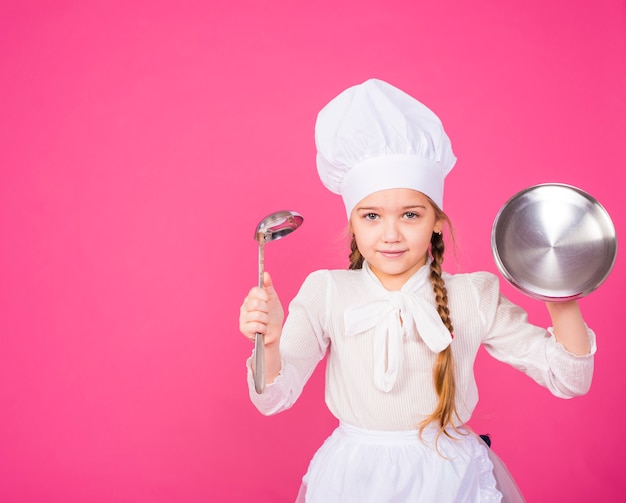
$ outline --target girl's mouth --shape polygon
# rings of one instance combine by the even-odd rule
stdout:
[[[396,258],[401,256],[406,252],[403,250],[380,250],[379,253],[383,256],[387,258]]]

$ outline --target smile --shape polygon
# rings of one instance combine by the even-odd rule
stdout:
[[[389,258],[396,258],[401,256],[406,252],[403,250],[380,250],[378,253],[384,257]]]

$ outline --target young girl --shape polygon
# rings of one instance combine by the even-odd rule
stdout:
[[[595,338],[584,322],[576,301],[546,303],[554,327],[545,329],[528,324],[525,312],[500,295],[497,276],[484,272],[450,275],[442,271],[444,248],[441,229],[450,222],[442,209],[444,179],[456,162],[450,142],[437,116],[421,103],[387,83],[373,79],[342,92],[319,113],[316,125],[317,167],[324,185],[344,199],[352,238],[349,270],[320,270],[309,275],[289,307],[289,314],[283,326],[284,313],[268,273],[264,277],[264,288],[253,287],[240,308],[240,331],[252,341],[258,331],[265,335],[267,387],[261,395],[254,390],[252,360],[248,360],[250,397],[262,414],[274,414],[293,406],[318,362],[328,354],[325,402],[340,424],[314,456],[305,475],[298,501],[332,503],[524,501],[505,467],[481,439],[465,426],[479,400],[472,366],[481,343],[492,356],[515,367],[561,398],[586,394],[592,379]]]

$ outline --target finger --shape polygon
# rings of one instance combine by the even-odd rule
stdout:
[[[255,314],[252,313],[261,313],[265,315],[269,315],[269,307],[268,302],[253,298],[244,302],[240,308],[240,317],[244,317],[248,319]]]
[[[248,322],[240,324],[240,331],[248,340],[254,341],[257,333],[265,335],[267,328],[265,324],[258,322]]]
[[[258,332],[265,333],[270,320],[269,314],[266,312],[256,310],[250,311],[242,309],[239,320],[240,324],[240,329],[245,335],[249,335],[254,332]]]
[[[243,324],[254,323],[260,323],[264,325],[269,324],[270,318],[268,313],[263,311],[245,311],[241,313],[240,319]]]
[[[251,298],[257,298],[262,300],[266,300],[268,299],[268,295],[264,288],[261,288],[257,286],[256,286],[251,289],[246,298],[246,299]]]
[[[268,293],[264,290],[258,287],[254,287],[245,298],[242,305],[247,305],[257,303],[263,303],[268,301],[269,299]]]
[[[267,332],[267,325],[257,322],[252,322],[247,325],[244,335],[250,340],[254,341],[256,337],[256,334],[260,334],[265,336]]]

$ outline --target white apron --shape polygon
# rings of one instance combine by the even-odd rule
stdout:
[[[435,447],[436,430],[425,429],[420,440],[418,430],[402,431],[375,431],[361,429],[342,423],[316,452],[303,479],[302,493],[307,503],[488,503],[517,502],[524,501],[502,462],[490,452],[485,443],[469,430],[460,430],[462,434],[451,432],[453,439],[441,434]],[[491,459],[496,463],[499,473],[504,473],[509,479],[505,481],[507,493],[513,490],[513,497],[504,499],[494,475],[494,464]]]

